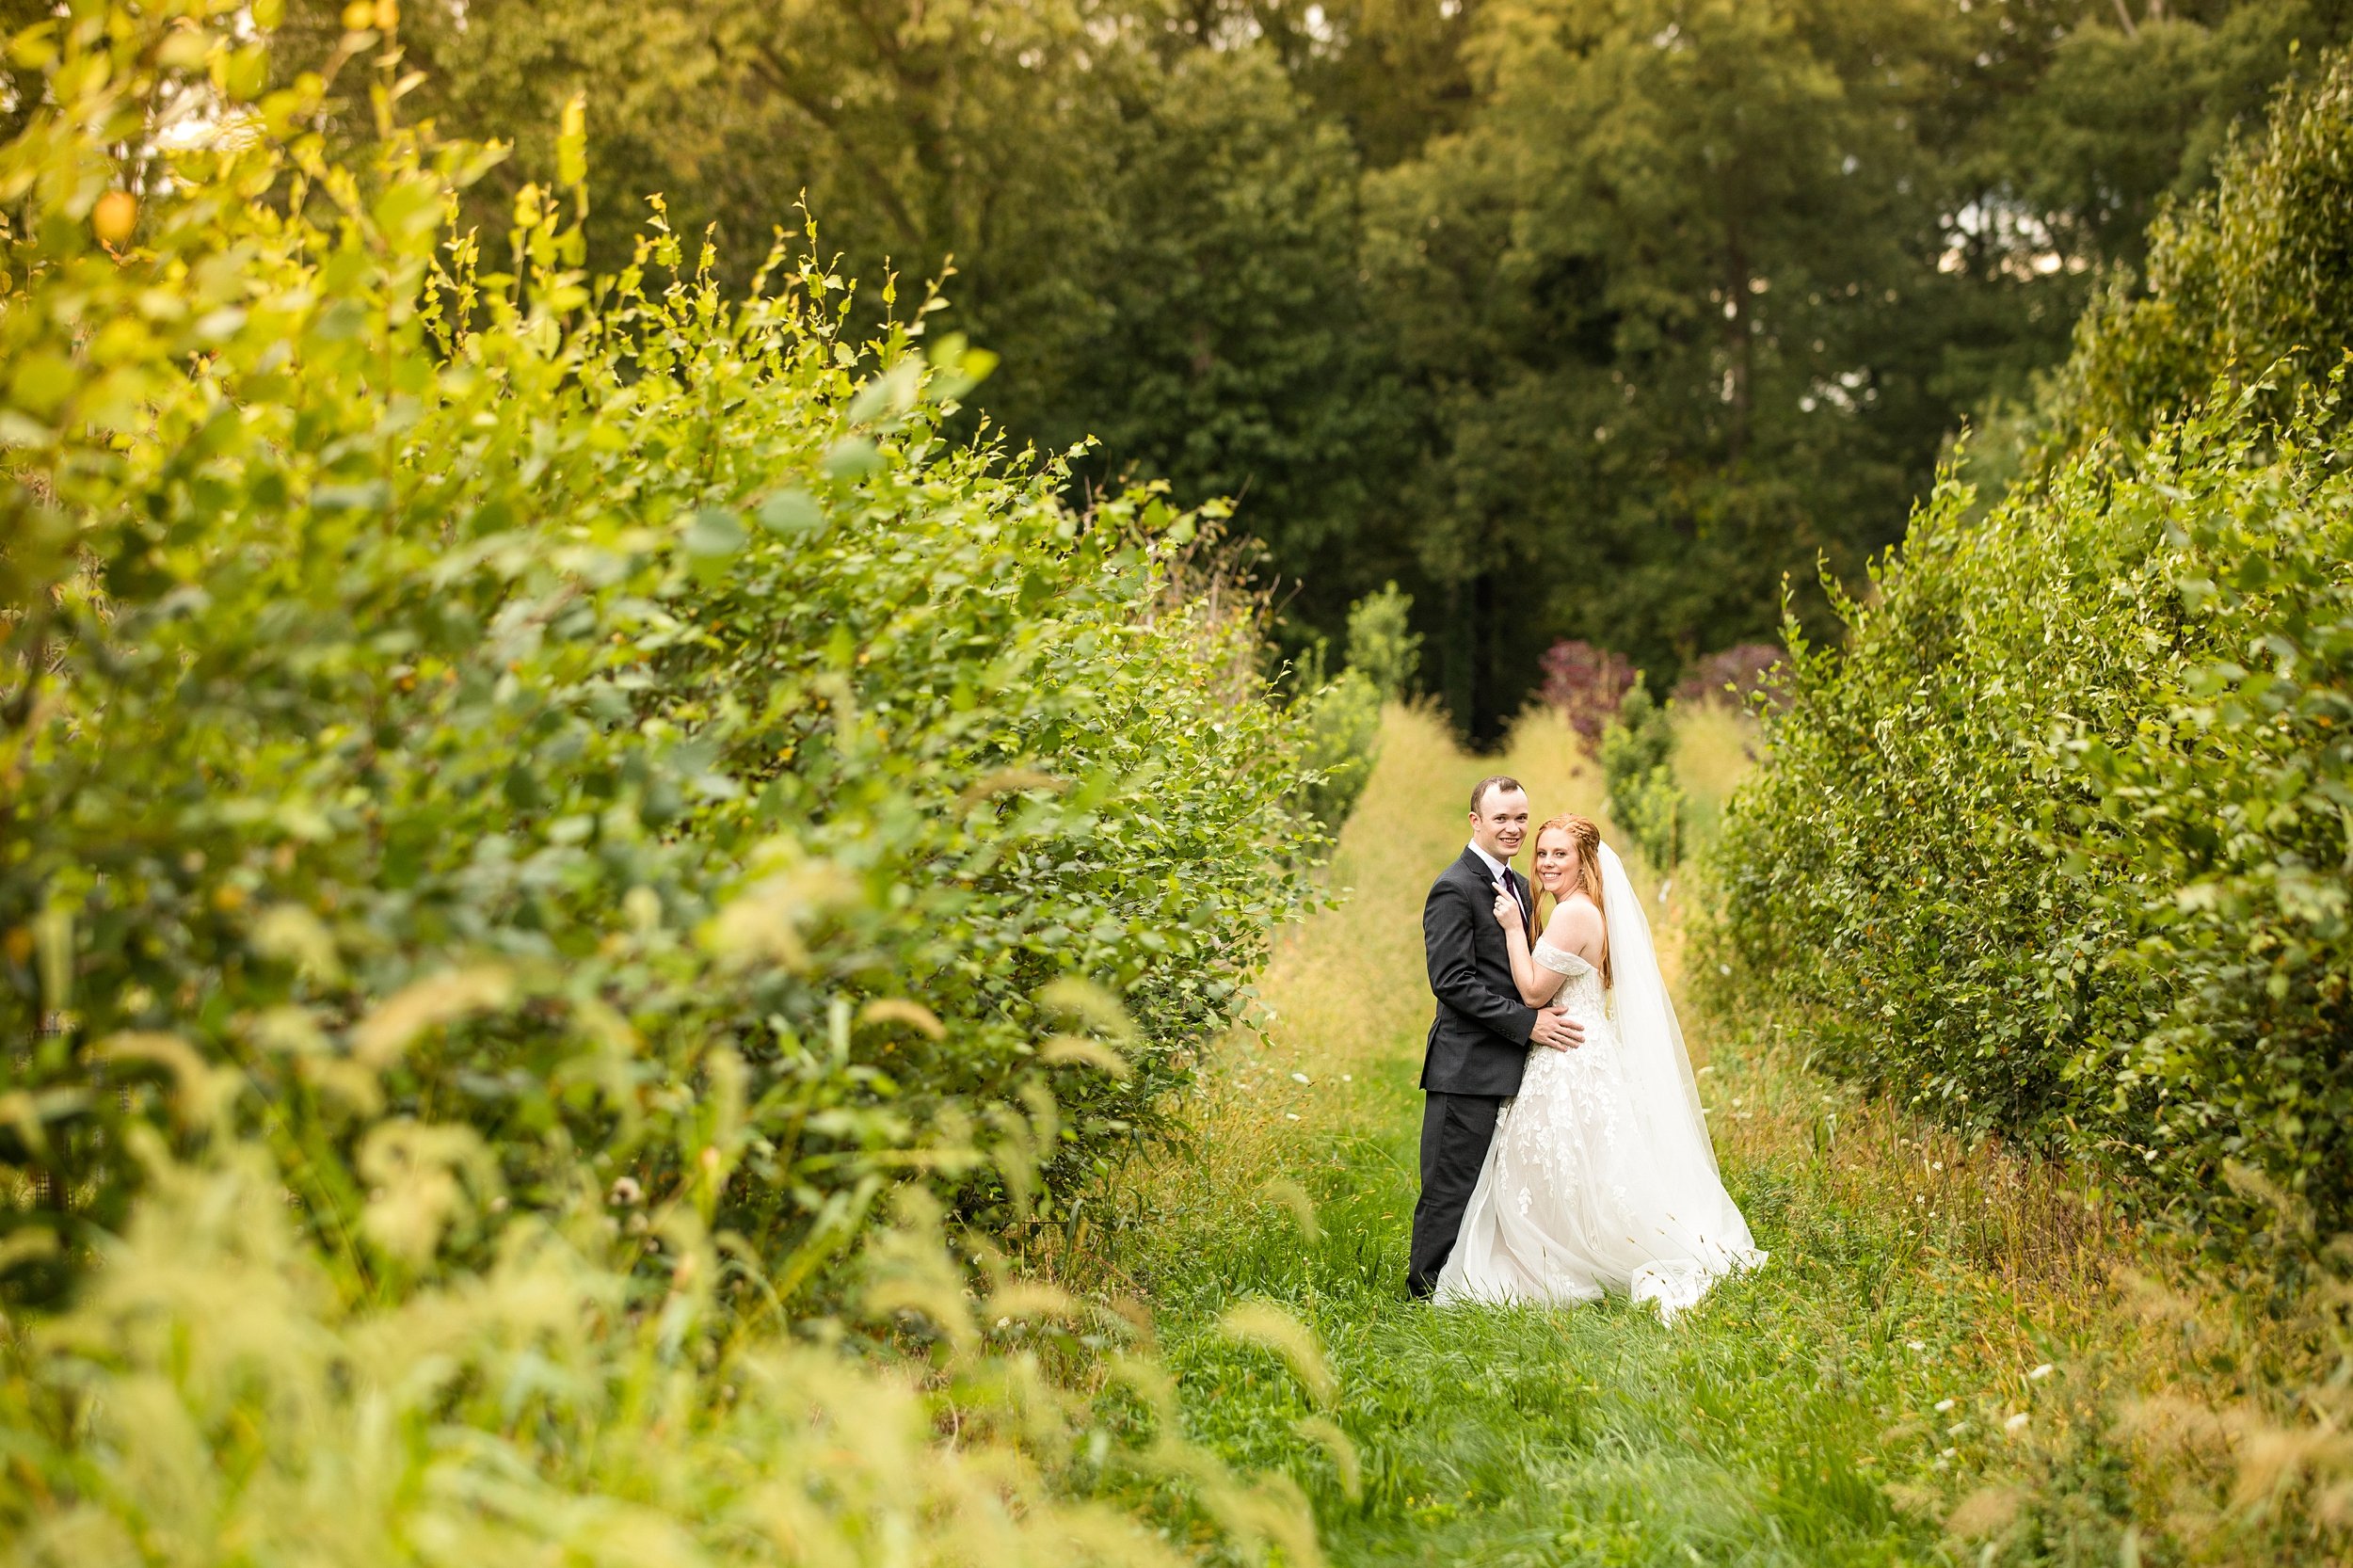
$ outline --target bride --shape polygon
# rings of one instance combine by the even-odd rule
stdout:
[[[1535,838],[1534,882],[1557,903],[1531,952],[1516,899],[1497,896],[1494,917],[1503,925],[1518,991],[1529,1005],[1562,1004],[1585,1027],[1584,1044],[1573,1049],[1532,1048],[1517,1097],[1504,1107],[1456,1242],[1436,1282],[1436,1301],[1577,1303],[1596,1300],[1609,1290],[1657,1303],[1666,1318],[1697,1302],[1716,1279],[1766,1259],[1721,1181],[1681,1033],[1658,969],[1644,912],[1619,859],[1586,818],[1564,814],[1545,823]]]

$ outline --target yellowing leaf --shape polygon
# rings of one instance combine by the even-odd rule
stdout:
[[[568,188],[584,185],[587,179],[585,94],[576,91],[564,104],[556,145],[557,158],[557,184]]]

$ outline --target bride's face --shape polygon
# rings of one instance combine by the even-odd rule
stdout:
[[[1533,858],[1534,876],[1538,886],[1557,896],[1563,896],[1577,886],[1578,857],[1575,842],[1568,833],[1557,828],[1540,834]]]

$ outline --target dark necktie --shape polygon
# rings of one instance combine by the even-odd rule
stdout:
[[[1523,891],[1519,877],[1506,863],[1499,875],[1501,883],[1521,912],[1524,929],[1533,942],[1532,910],[1529,897]]]

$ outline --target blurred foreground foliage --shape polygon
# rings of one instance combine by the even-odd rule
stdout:
[[[271,84],[270,4],[76,3],[8,41],[30,107],[0,153],[0,1555],[13,1561],[489,1559],[553,1550],[583,1560],[1169,1561],[1171,1551],[1116,1513],[1056,1500],[1122,1469],[1177,1480],[1208,1536],[1314,1559],[1290,1494],[1245,1486],[1177,1442],[1148,1362],[1114,1364],[1134,1397],[1094,1416],[1087,1368],[1149,1331],[1013,1281],[1000,1243],[1025,1224],[1083,1224],[1081,1185],[1163,1124],[1195,1047],[1241,1008],[1271,927],[1302,906],[1317,831],[1287,804],[1307,781],[1291,717],[1263,690],[1253,621],[1184,596],[1173,568],[1215,524],[1137,489],[1070,510],[1062,468],[941,434],[989,358],[922,331],[938,301],[880,291],[890,325],[854,343],[845,278],[782,237],[747,296],[729,297],[657,215],[617,276],[584,273],[585,108],[564,110],[556,185],[519,189],[502,258],[447,220],[499,154],[403,127],[394,6],[356,6],[328,71]],[[344,160],[316,132],[323,102],[359,81],[378,135]]]
[[[1181,1437],[1170,1381],[1150,1357],[1149,1322],[1012,1277],[992,1255],[977,1270],[955,1266],[933,1208],[905,1188],[898,1224],[869,1240],[859,1286],[840,1317],[790,1323],[743,1305],[729,1287],[746,1276],[728,1240],[675,1210],[660,1225],[672,1263],[668,1288],[649,1298],[611,1236],[603,1193],[583,1179],[563,1209],[510,1223],[486,1266],[362,1303],[284,1200],[289,1176],[259,1141],[220,1138],[190,1164],[172,1161],[144,1128],[130,1142],[149,1165],[149,1189],[71,1310],[13,1325],[0,1352],[0,1417],[11,1461],[0,1477],[0,1562],[45,1568],[142,1562],[468,1563],[547,1557],[585,1563],[975,1564],[1009,1568],[1080,1563],[1165,1568],[1195,1559],[1169,1538],[1221,1542],[1241,1560],[1321,1561],[1305,1501],[1289,1477],[1249,1480]],[[388,1203],[429,1202],[437,1183],[390,1176]],[[1160,1530],[1134,1517],[1138,1499],[1166,1499]]]
[[[2147,292],[2117,290],[2086,317],[2043,419],[2044,459],[1982,518],[1970,486],[1943,484],[1864,600],[1845,602],[1845,647],[1808,646],[1793,625],[1785,714],[1764,713],[1771,761],[1732,807],[1712,870],[1728,896],[1718,955],[1737,998],[1795,1010],[1816,1026],[1826,1061],[1963,1128],[1997,1128],[2079,1158],[2229,1257],[2270,1256],[2295,1274],[2318,1242],[2353,1225],[2353,1069],[2346,996],[2353,980],[2353,487],[2346,478],[2342,360],[2353,339],[2352,63],[2338,56],[2312,89],[2281,100],[2268,141],[2234,152],[2217,194],[2155,226]]]

